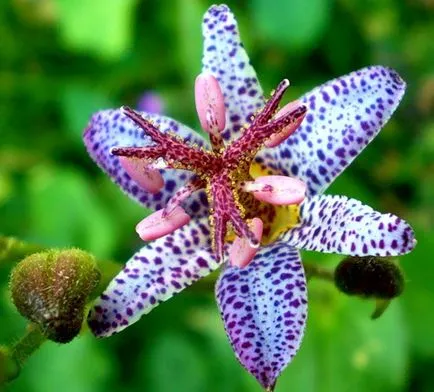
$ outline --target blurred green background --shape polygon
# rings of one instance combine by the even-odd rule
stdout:
[[[331,284],[314,281],[309,284],[310,310],[306,336],[299,354],[280,379],[275,391],[332,392],[365,391],[373,392],[434,391],[434,209],[434,0],[254,0],[227,2],[237,16],[243,40],[263,86],[268,93],[284,76],[293,82],[287,100],[293,99],[320,83],[372,63],[394,67],[408,83],[408,91],[396,114],[379,136],[327,192],[352,196],[382,211],[397,213],[414,225],[419,243],[414,253],[400,259],[406,274],[406,291],[377,322],[368,318],[375,304],[339,294]],[[145,211],[123,195],[87,156],[80,137],[92,111],[124,104],[135,106],[144,92],[158,92],[168,114],[198,129],[193,102],[193,80],[200,70],[202,44],[201,17],[212,2],[201,0],[5,0],[0,2],[0,232],[48,246],[78,246],[93,253],[100,259],[113,259],[123,262],[141,245],[133,228]],[[211,290],[198,286],[167,302],[120,335],[104,340],[95,340],[89,333],[64,346],[47,343],[28,362],[20,377],[6,388],[11,391],[46,392],[150,391],[155,392],[260,391],[259,385],[238,365],[225,336]],[[0,266],[0,344],[11,343],[23,335],[25,324],[8,298],[7,277],[11,266]],[[334,266],[341,258],[305,252],[305,260]]]

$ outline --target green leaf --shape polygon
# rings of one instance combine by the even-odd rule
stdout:
[[[277,0],[273,1],[263,0],[253,0],[252,2],[254,25],[265,38],[294,51],[301,50],[307,50],[315,45],[321,37],[329,22],[331,5],[331,0],[311,0],[307,2],[303,0]]]
[[[66,46],[74,50],[81,52],[90,52],[103,58],[111,60],[119,58],[129,48],[131,41],[131,17],[135,6],[136,0],[94,0],[90,1],[84,0],[55,0],[58,14],[58,22],[60,33]]]

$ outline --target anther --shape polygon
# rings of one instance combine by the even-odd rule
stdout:
[[[304,199],[306,191],[306,184],[300,180],[295,178],[284,176],[279,176],[263,176],[257,178],[253,181],[244,182],[240,185],[242,189],[247,192],[251,192],[256,199],[268,203],[276,205],[283,205],[300,204]]]
[[[258,250],[261,238],[262,238],[263,222],[258,218],[253,218],[249,225],[251,230],[255,237],[254,243],[252,240],[245,237],[236,237],[234,241],[229,250],[229,261],[231,265],[242,268],[248,265],[252,261]]]
[[[288,138],[301,124],[305,117],[305,113],[299,117],[292,123],[285,127],[277,133],[273,135],[264,143],[266,147],[270,148],[275,147],[280,144]],[[276,119],[281,117],[285,114],[290,112],[296,109],[301,105],[299,101],[294,101],[289,103],[285,106],[276,114],[274,118]]]
[[[155,240],[173,232],[186,224],[190,221],[190,217],[181,206],[176,206],[167,216],[163,216],[164,210],[159,210],[150,215],[137,224],[136,231],[142,240],[147,241]]]
[[[212,74],[202,73],[196,78],[195,87],[195,100],[197,113],[202,127],[211,137],[211,141],[214,151],[219,151],[223,146],[223,141],[220,134],[225,128],[226,114],[223,93],[217,80]]]
[[[134,158],[130,158],[122,156],[119,156],[119,161],[121,165],[131,178],[141,187],[149,192],[154,194],[160,191],[164,185],[164,180],[162,176],[159,171],[155,168],[148,166],[143,160]]]

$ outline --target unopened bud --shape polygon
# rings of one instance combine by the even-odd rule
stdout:
[[[368,298],[384,299],[385,300],[394,298],[398,296],[403,292],[404,286],[404,279],[402,271],[396,263],[386,258],[380,258],[371,256],[365,257],[347,257],[336,268],[334,277],[335,283],[339,290],[349,295],[356,295]]]
[[[84,317],[84,309],[89,295],[96,287],[100,278],[100,273],[96,267],[96,263],[93,256],[83,251],[76,249],[52,250],[28,256],[15,267],[11,274],[10,287],[14,304],[22,315],[31,321],[38,324],[47,338],[60,343],[66,343],[72,340],[80,331]]]

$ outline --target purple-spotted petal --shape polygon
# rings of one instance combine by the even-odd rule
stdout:
[[[163,208],[171,196],[192,177],[191,173],[183,170],[165,169],[160,169],[165,185],[160,192],[153,194],[143,189],[131,178],[120,164],[119,158],[110,153],[111,147],[138,147],[151,145],[152,141],[145,133],[143,129],[138,128],[132,121],[122,114],[120,110],[104,110],[94,114],[84,134],[84,141],[89,154],[95,161],[112,179],[118,185],[132,198],[148,208],[157,210]],[[174,132],[184,139],[202,146],[206,143],[199,135],[187,127],[169,118],[156,114],[142,113],[144,116],[158,125],[162,132]],[[199,216],[207,212],[207,204],[205,192],[198,192],[186,201],[184,207],[190,216]]]
[[[282,240],[299,249],[312,250],[321,252],[360,256],[374,255],[379,256],[387,256],[404,254],[410,252],[414,247],[416,243],[413,230],[405,221],[392,214],[382,214],[363,204],[359,201],[342,196],[329,196],[322,195],[307,199],[300,205],[300,224],[294,228],[285,233]]]
[[[307,296],[305,276],[298,251],[284,243],[276,242],[270,246],[261,249],[250,264],[246,268],[228,267],[221,274],[216,286],[216,296],[227,334],[238,359],[241,363],[260,383],[266,390],[272,390],[277,378],[283,369],[291,360],[299,348],[305,327],[307,312]]]
[[[226,128],[222,137],[227,140],[236,138],[240,134],[241,128],[246,122],[250,122],[250,118],[255,111],[264,106],[264,101],[262,89],[257,79],[255,71],[251,65],[247,54],[240,40],[237,23],[230,9],[225,5],[214,5],[206,12],[203,22],[204,49],[202,69],[204,73],[210,73],[218,80],[224,95],[227,112]]]
[[[128,261],[124,268],[112,281],[104,292],[95,302],[88,318],[88,323],[93,333],[99,337],[106,337],[118,332],[140,319],[141,316],[148,313],[160,303],[170,298],[202,277],[207,275],[219,266],[211,249],[208,224],[206,220],[202,222],[196,220],[168,235],[145,246]]]
[[[402,98],[406,87],[405,83],[396,72],[391,69],[379,66],[371,66],[330,81],[308,93],[301,98],[301,102],[307,105],[307,114],[301,126],[276,151],[270,150],[266,151],[265,155],[277,161],[276,165],[284,174],[298,177],[308,184],[308,196],[322,193],[329,185],[356,157],[377,134],[394,112]]]

